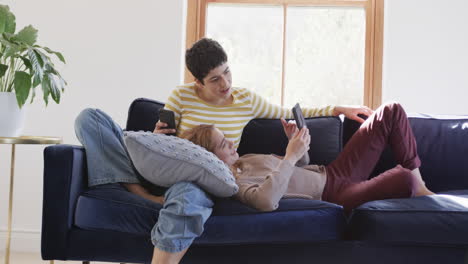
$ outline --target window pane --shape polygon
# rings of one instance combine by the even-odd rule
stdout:
[[[324,105],[363,104],[364,83],[365,47],[365,33],[366,25],[364,8],[356,7],[288,7],[286,36],[287,40],[286,48],[285,97],[285,106],[293,106],[297,101],[306,106],[320,106]]]
[[[206,36],[217,40],[226,50],[233,77],[233,86],[248,88],[256,92],[273,103],[280,104],[281,84],[283,10],[281,6],[262,6],[239,4],[213,4],[209,3],[207,10],[206,31]]]

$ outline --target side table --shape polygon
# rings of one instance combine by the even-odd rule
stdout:
[[[15,158],[15,148],[17,144],[58,144],[62,143],[62,139],[57,137],[30,136],[22,136],[18,137],[0,137],[0,144],[11,144],[11,161],[10,180],[9,197],[8,220],[7,241],[6,245],[5,258],[5,264],[9,264],[10,250],[11,235],[12,217],[13,193],[14,178]]]

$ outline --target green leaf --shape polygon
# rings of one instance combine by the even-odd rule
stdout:
[[[37,54],[42,61],[44,63],[42,63],[44,71],[47,71],[49,64],[52,68],[54,65],[51,60],[51,58],[44,53],[39,50],[40,49],[34,48],[35,53]]]
[[[10,12],[8,12],[7,15],[6,23],[4,32],[5,32],[9,33],[14,34],[14,33],[16,29],[16,23],[14,14]]]
[[[17,71],[15,72],[14,83],[14,88],[17,99],[18,104],[20,108],[23,106],[27,99],[28,98],[31,87],[31,77],[28,73],[21,71]]]
[[[0,78],[4,76],[8,68],[8,66],[4,64],[0,64]]]
[[[31,97],[30,103],[32,103],[35,98],[36,93],[34,87],[35,89],[34,85],[31,90],[31,94],[32,92]]]
[[[59,75],[57,71],[55,69],[52,64],[46,64],[44,68],[45,68],[45,72],[47,73],[51,73],[57,75]]]
[[[59,75],[58,75],[61,86],[61,90],[63,93],[65,89],[63,88],[67,85],[68,85],[66,81]]]
[[[6,9],[9,7],[2,5],[0,5],[0,33],[2,33],[5,31],[7,16],[7,12],[10,10]]]
[[[44,102],[46,103],[46,107],[49,103],[50,88],[49,76],[48,78],[46,74],[44,77],[44,79],[42,79],[42,85],[41,83],[43,98],[44,96]]]
[[[51,64],[47,64],[45,67],[45,73],[48,74],[50,79],[53,80],[58,90],[63,92],[64,91],[64,87],[68,84],[67,83],[62,77],[56,69]]]
[[[34,74],[33,77],[33,88],[35,88],[42,82],[41,77],[40,77],[36,74]]]
[[[4,45],[5,46],[5,50],[3,56],[5,58],[7,58],[16,54],[20,53],[22,47],[9,39],[5,36],[6,34],[5,32],[2,36],[4,37],[2,38],[0,38],[0,43]]]
[[[29,46],[27,44],[20,42],[15,41],[10,33],[2,33],[0,37],[0,42],[4,47],[2,57],[7,58],[14,55],[18,55],[24,53],[22,52],[26,51]]]
[[[15,54],[17,54],[20,50],[18,46],[16,45],[10,45],[12,46],[7,46],[5,50],[4,57],[7,58],[14,55]]]
[[[61,61],[64,63],[66,63],[65,60],[64,56],[59,52],[54,51],[50,49],[47,47],[40,47],[42,48],[47,52],[51,54],[55,54],[59,59]]]
[[[7,35],[8,34],[5,33],[1,34],[0,39],[0,43],[4,45],[4,46],[8,46],[12,44],[12,43],[10,39]]]
[[[36,55],[36,57],[41,67],[43,68],[45,65],[46,64],[44,59],[48,59],[43,57],[45,56],[42,53],[36,49],[33,49],[33,51]]]
[[[30,60],[24,56],[19,56],[19,57],[23,62],[24,64],[30,72],[32,75],[33,71],[32,73],[33,70],[32,65]]]
[[[61,77],[57,70],[54,67],[54,65],[51,60],[50,57],[45,54],[36,48],[34,50],[37,56],[37,58],[41,58],[43,65],[42,70],[43,68],[43,74],[44,76],[48,75],[49,80],[53,80],[52,79],[51,77],[56,76],[54,77],[59,77],[61,81],[60,83],[65,83],[65,82]],[[57,97],[54,98],[54,96],[52,93],[53,86],[50,86],[51,92],[52,95],[54,100],[57,100]],[[63,91],[63,84],[62,86],[61,85]]]
[[[58,78],[52,74],[50,74],[49,73],[48,78],[50,81],[50,90],[52,98],[57,104],[60,102],[60,83],[58,82]]]
[[[14,33],[15,31],[16,25],[15,18],[14,14],[10,11],[8,6],[4,5],[0,5],[0,34],[4,32],[10,33]]]
[[[51,87],[50,86],[50,80],[48,76],[49,75],[44,75],[44,79],[43,77],[41,85],[43,93],[43,98],[46,104],[46,107],[48,104],[48,98],[50,94]]]
[[[37,41],[37,36],[38,32],[35,28],[30,25],[25,27],[21,30],[14,36],[14,40],[17,41],[25,43],[31,46]]]
[[[43,76],[44,76],[43,63],[42,58],[36,53],[34,49],[30,48],[29,50],[28,48],[27,54],[32,65],[33,73],[33,87],[35,87],[42,82]]]

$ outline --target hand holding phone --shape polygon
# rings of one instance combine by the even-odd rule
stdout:
[[[175,120],[175,116],[173,111],[168,110],[161,108],[159,111],[159,121],[167,124],[167,126],[163,128],[165,129],[176,129]],[[176,133],[168,133],[165,135],[176,135]]]
[[[292,108],[292,111],[296,122],[296,124],[299,130],[306,126],[306,122],[301,109],[298,103]]]

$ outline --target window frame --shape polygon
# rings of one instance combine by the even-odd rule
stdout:
[[[383,54],[383,34],[384,12],[384,0],[187,0],[186,42],[186,49],[190,48],[192,44],[205,35],[206,25],[206,12],[208,4],[213,3],[245,4],[262,5],[283,5],[284,14],[283,33],[282,67],[281,104],[284,102],[284,84],[286,43],[285,34],[285,29],[287,25],[287,7],[291,5],[295,6],[299,5],[304,6],[343,6],[347,7],[352,6],[365,7],[366,15],[365,59],[364,80],[364,93],[363,104],[371,108],[376,109],[382,102],[382,76]],[[191,82],[195,79],[185,67],[185,82]]]

